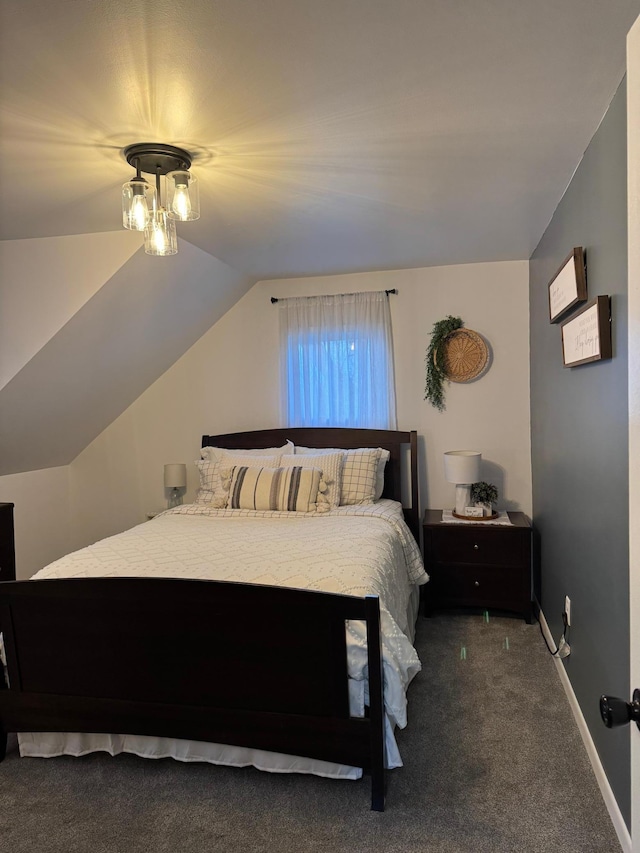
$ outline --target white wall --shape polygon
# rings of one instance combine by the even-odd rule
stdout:
[[[0,387],[4,386],[71,318],[140,247],[140,237],[125,231],[63,237],[0,241]],[[0,501],[14,502],[17,577],[27,578],[40,568],[68,551],[72,542],[69,512],[68,470],[66,466],[0,477]]]
[[[477,449],[483,453],[482,477],[499,486],[501,505],[531,513],[529,385],[528,262],[507,262],[463,265],[266,282],[260,283],[266,297],[396,288],[399,294],[390,296],[394,338],[398,423],[399,429],[417,429],[421,440],[421,504],[434,508],[452,505],[455,489],[444,481],[442,470],[442,452],[454,449]],[[450,383],[446,388],[446,412],[440,413],[424,400],[425,372],[425,354],[433,324],[449,314],[461,317],[467,327],[480,333],[490,345],[493,358],[489,371],[477,381],[466,384]]]
[[[399,428],[419,430],[422,455],[420,466],[422,507],[451,506],[454,488],[443,481],[441,454],[448,449],[469,448],[483,451],[483,477],[500,486],[500,505],[531,512],[529,410],[528,263],[521,261],[259,282],[246,295],[69,466],[70,507],[74,525],[74,543],[77,547],[144,520],[147,511],[166,504],[162,481],[164,462],[188,462],[187,501],[193,498],[197,484],[195,464],[202,434],[280,426],[278,310],[269,297],[395,288],[400,292],[390,299],[393,321]],[[447,412],[440,413],[424,400],[424,359],[433,323],[449,314],[457,315],[489,341],[494,355],[490,370],[477,382],[447,387]]]
[[[37,570],[68,552],[72,547],[68,486],[69,468],[66,466],[0,477],[0,502],[14,502],[14,518],[17,579],[27,579]]]
[[[144,520],[147,511],[167,506],[163,485],[163,465],[172,462],[188,462],[187,501],[193,499],[198,484],[195,461],[198,457],[202,434],[275,426],[279,423],[277,347],[277,313],[267,300],[267,305],[254,287],[181,358],[143,394],[70,465],[71,510],[75,523],[75,542],[78,547]]]
[[[67,551],[79,538],[72,534],[70,510],[70,472],[66,463],[75,456],[187,349],[251,287],[252,280],[182,240],[180,255],[156,266],[141,251],[141,235],[122,232],[0,242],[0,471],[0,498],[15,503],[17,571],[25,577]],[[101,483],[113,482],[113,488],[98,490],[106,510],[97,530],[120,530],[130,523],[128,496],[118,490],[121,483],[120,460],[128,458],[119,446],[128,439],[115,428],[108,433],[106,447],[115,441],[114,451],[95,466]],[[90,483],[73,518],[73,531],[83,530],[82,543],[91,535],[93,519],[101,504],[89,502],[92,494]]]

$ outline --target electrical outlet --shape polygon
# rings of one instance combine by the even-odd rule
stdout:
[[[567,628],[571,626],[571,601],[569,596],[565,596],[565,602],[564,611],[566,615]]]

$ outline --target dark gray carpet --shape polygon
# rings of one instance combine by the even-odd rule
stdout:
[[[13,853],[195,853],[247,851],[289,853],[368,850],[443,853],[511,853],[515,851],[579,853],[616,853],[620,848],[558,677],[537,625],[527,626],[522,620],[464,615],[440,615],[420,622],[416,641],[424,669],[409,688],[410,725],[397,735],[406,766],[390,773],[386,812],[370,812],[368,779],[353,782],[261,773],[257,770],[182,764],[171,760],[151,761],[129,756],[92,755],[84,758],[20,759],[14,747],[0,767],[0,850]]]

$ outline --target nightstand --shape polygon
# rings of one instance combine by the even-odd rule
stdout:
[[[16,576],[15,571],[15,549],[14,544],[13,503],[0,503],[0,581],[6,581],[15,580]]]
[[[430,582],[424,586],[425,614],[429,615],[434,609],[449,609],[469,607],[514,612],[523,616],[528,624],[533,621],[532,568],[532,529],[528,517],[522,512],[508,512],[511,525],[490,525],[485,522],[443,523],[441,510],[426,510],[423,525],[425,569],[430,576]]]

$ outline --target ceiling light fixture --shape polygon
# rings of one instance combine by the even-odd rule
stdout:
[[[128,163],[136,169],[136,176],[124,184],[122,190],[122,209],[123,225],[126,229],[143,231],[145,252],[152,255],[163,256],[176,254],[178,250],[175,222],[197,220],[200,216],[197,180],[190,172],[192,158],[188,152],[175,146],[158,143],[136,143],[125,148],[123,154]],[[165,192],[166,206],[162,206],[161,177],[165,177],[166,187]],[[155,176],[155,187],[142,177],[142,173]]]

